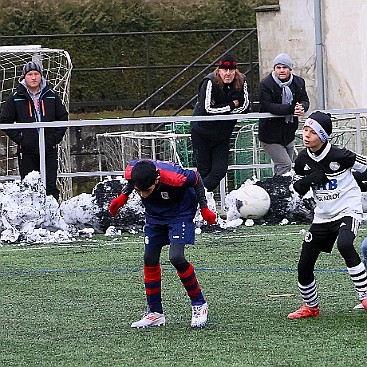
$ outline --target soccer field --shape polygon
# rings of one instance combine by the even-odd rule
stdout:
[[[0,366],[252,366],[361,366],[365,364],[367,332],[367,313],[352,310],[358,301],[341,257],[335,248],[332,254],[322,254],[316,266],[321,308],[320,317],[311,319],[287,320],[287,314],[302,305],[297,288],[297,261],[303,237],[302,231],[308,225],[241,227],[231,231],[198,234],[196,244],[187,248],[186,255],[196,269],[197,275],[209,305],[209,324],[204,330],[190,329],[191,311],[190,303],[175,271],[169,263],[167,249],[162,253],[163,300],[167,322],[165,326],[146,329],[131,329],[130,324],[140,318],[146,309],[142,270],[143,240],[142,235],[128,235],[112,238],[99,235],[66,245],[41,245],[25,246],[3,245],[0,249],[1,260],[0,277],[1,286],[0,331]],[[367,235],[364,223],[354,244],[359,252],[362,239]]]

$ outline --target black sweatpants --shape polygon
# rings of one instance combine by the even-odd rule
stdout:
[[[224,139],[219,141],[213,140],[203,135],[199,134],[193,130],[191,134],[195,164],[203,180],[204,184],[208,191],[212,191],[219,186],[221,179],[224,178],[227,172],[229,159],[230,138]]]
[[[55,147],[51,150],[47,151],[45,155],[46,165],[46,194],[54,196],[57,201],[59,198],[59,191],[56,184],[57,177],[58,161],[57,147]],[[24,153],[18,153],[18,162],[20,175],[22,180],[29,172],[36,171],[40,172],[40,157],[38,153],[32,153],[28,152]]]

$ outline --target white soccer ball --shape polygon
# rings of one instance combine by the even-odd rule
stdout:
[[[266,190],[261,187],[257,185],[246,185],[237,190],[237,192],[235,196],[236,200],[236,206],[242,218],[249,219],[258,219],[264,216],[268,211],[270,207],[270,197]]]

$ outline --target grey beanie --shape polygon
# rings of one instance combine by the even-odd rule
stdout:
[[[43,74],[42,67],[39,63],[31,61],[29,62],[27,62],[23,67],[22,72],[21,79],[24,79],[25,75],[29,72],[32,71],[36,71],[40,73],[42,77]]]
[[[292,60],[289,56],[289,55],[285,53],[281,53],[274,58],[273,63],[273,67],[274,67],[279,64],[280,64],[287,66],[291,71],[293,68],[293,64]]]

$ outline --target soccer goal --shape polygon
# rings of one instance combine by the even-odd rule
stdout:
[[[21,75],[24,64],[30,61],[38,62],[42,65],[45,78],[48,80],[52,88],[57,91],[61,98],[67,109],[69,109],[70,87],[72,64],[69,53],[65,50],[45,48],[40,45],[29,45],[25,46],[0,46],[0,71],[1,75],[0,84],[0,104],[4,103],[10,95],[14,92],[18,85],[18,80]],[[0,172],[2,176],[13,176],[18,174],[17,160],[15,157],[16,148],[3,132],[0,135]],[[59,170],[62,172],[71,172],[70,161],[70,154],[69,133],[68,129],[62,142],[59,146]],[[58,182],[61,188],[61,198],[66,199],[72,197],[72,183],[71,178],[59,178]]]
[[[96,135],[99,155],[99,167],[100,171],[106,169],[110,171],[122,171],[130,161],[134,159],[148,158],[153,159],[174,161],[185,167],[192,165],[192,161],[188,159],[190,136],[188,133],[178,133],[171,130],[162,132],[149,132],[129,131],[111,132]]]

